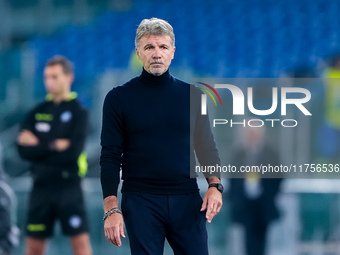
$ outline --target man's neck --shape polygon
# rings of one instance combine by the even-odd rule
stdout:
[[[139,79],[150,86],[157,86],[157,87],[161,86],[165,86],[169,85],[168,81],[169,82],[171,77],[168,69],[166,72],[159,76],[156,76],[148,72],[144,69],[143,69],[142,73],[139,77]]]
[[[69,91],[65,91],[64,93],[56,95],[51,95],[53,96],[52,101],[57,104],[63,101],[67,101],[69,98],[71,92]]]

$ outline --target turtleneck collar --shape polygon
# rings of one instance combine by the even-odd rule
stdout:
[[[141,79],[139,80],[146,84],[152,86],[160,87],[161,86],[166,86],[169,82],[171,78],[171,76],[169,72],[169,68],[166,72],[159,76],[156,76],[149,73],[143,68],[142,74],[137,78]]]

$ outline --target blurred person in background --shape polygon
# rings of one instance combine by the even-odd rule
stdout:
[[[48,94],[45,101],[39,104],[29,112],[22,124],[17,140],[19,153],[21,157],[32,162],[31,169],[31,174],[33,178],[33,189],[30,195],[27,224],[26,255],[44,255],[47,239],[53,235],[53,230],[56,219],[60,220],[62,228],[64,234],[69,236],[74,255],[88,255],[92,254],[89,238],[84,201],[80,183],[81,178],[86,170],[85,157],[82,153],[85,142],[88,119],[88,112],[77,99],[77,94],[70,91],[74,78],[73,64],[65,56],[56,55],[47,61],[44,70],[44,84]]]
[[[328,78],[326,85],[327,85],[326,90],[326,118],[329,125],[340,131],[340,54],[332,58],[330,67],[326,70],[325,74],[325,78]]]
[[[254,172],[245,173],[241,178],[230,178],[230,184],[229,197],[232,222],[239,224],[244,227],[246,255],[264,255],[265,253],[267,231],[271,222],[279,217],[278,209],[275,203],[276,197],[278,193],[281,180],[280,178],[263,178],[260,173]],[[265,141],[265,126],[261,127],[244,127],[240,132],[240,136],[243,140],[242,147],[234,154],[232,163],[238,170],[242,166],[257,166],[264,165],[279,166],[280,164],[278,153],[268,146]]]
[[[2,156],[1,143],[0,145],[0,255],[10,255],[13,247],[19,245],[19,234],[20,232],[15,223],[15,216],[16,206],[17,200],[15,194],[12,189],[7,182],[7,176],[2,168]]]
[[[332,159],[336,160],[336,164],[338,162],[336,158],[339,156],[340,124],[340,55],[335,55],[331,60],[330,67],[326,69],[324,74],[325,82],[325,121],[321,126],[319,131],[318,142],[321,155],[322,156],[328,159]]]
[[[117,247],[122,245],[121,237],[125,237],[123,217],[129,238],[131,255],[162,255],[166,238],[175,254],[208,255],[206,222],[210,222],[221,209],[223,188],[218,177],[212,175],[207,178],[209,187],[203,199],[200,196],[196,178],[191,178],[190,173],[194,150],[201,165],[214,165],[221,163],[208,118],[200,113],[200,103],[191,109],[190,94],[192,90],[200,101],[201,94],[198,89],[171,76],[168,69],[175,52],[175,40],[172,26],[164,20],[154,18],[142,20],[137,30],[135,43],[137,55],[143,64],[142,74],[122,85],[112,89],[107,95],[104,102],[101,141],[102,148],[101,157],[101,179],[104,201],[104,226],[106,238]],[[117,191],[120,180],[120,167],[122,171],[122,214],[118,207]],[[196,112],[190,115],[191,110]]]

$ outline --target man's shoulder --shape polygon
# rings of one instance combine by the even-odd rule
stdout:
[[[107,97],[115,97],[120,96],[125,93],[137,87],[138,87],[138,77],[136,77],[124,83],[114,87],[107,93]]]
[[[203,92],[199,87],[194,84],[185,82],[181,80],[177,80],[180,81],[178,82],[184,85],[188,88],[190,92],[190,96],[191,100],[197,102],[195,101],[200,100],[201,96],[203,93]]]
[[[174,83],[187,87],[190,87],[191,85],[191,84],[179,78],[172,75],[171,74],[171,78]]]
[[[138,77],[135,77],[126,82],[122,84],[116,86],[111,89],[112,92],[112,90],[115,91],[119,91],[130,88],[135,87],[139,82]]]
[[[201,94],[202,92],[197,86],[191,83],[189,83],[180,79],[176,77],[172,76],[173,80],[175,83],[187,88],[189,88],[191,92],[195,92]]]
[[[88,111],[88,109],[82,104],[78,98],[76,98],[74,99],[69,101],[69,104],[72,109],[80,112],[83,112],[87,113]]]
[[[182,80],[173,76],[172,77],[173,81],[177,86],[177,87],[182,89],[189,93],[191,97],[200,97],[203,92],[196,86],[195,85]]]
[[[39,102],[34,105],[31,109],[31,112],[36,112],[44,110],[50,103],[50,102],[45,100],[40,102]]]

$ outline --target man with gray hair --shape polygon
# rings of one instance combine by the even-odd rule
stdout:
[[[120,86],[113,88],[107,95],[104,102],[101,141],[101,180],[104,202],[104,227],[106,239],[118,247],[122,245],[121,237],[125,237],[124,226],[125,221],[132,255],[154,255],[163,254],[165,238],[176,254],[208,255],[206,221],[210,222],[221,209],[223,188],[218,177],[211,175],[207,177],[209,187],[203,199],[200,196],[196,178],[191,178],[190,172],[195,162],[195,153],[201,165],[215,165],[221,163],[207,115],[200,115],[200,104],[192,104],[190,97],[192,93],[199,99],[201,94],[197,88],[170,75],[169,68],[175,52],[175,38],[172,26],[164,20],[154,18],[143,20],[137,29],[135,43],[137,55],[143,65],[143,70],[141,75]],[[122,214],[118,206],[117,191],[120,180],[120,169],[122,173]]]

